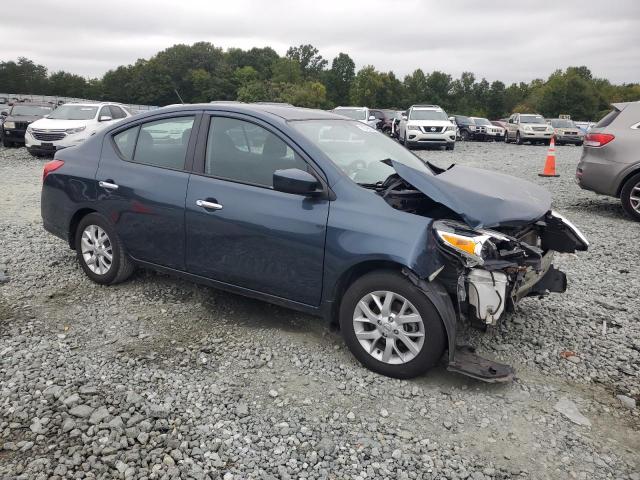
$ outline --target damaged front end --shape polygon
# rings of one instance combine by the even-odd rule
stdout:
[[[393,208],[435,218],[431,225],[431,231],[427,237],[428,267],[422,271],[420,276],[408,270],[404,272],[424,292],[441,314],[449,337],[449,358],[448,369],[485,381],[496,382],[512,380],[514,373],[512,367],[478,357],[469,347],[456,346],[456,320],[465,321],[478,328],[485,329],[496,324],[508,312],[513,312],[520,299],[529,296],[543,296],[551,292],[563,293],[568,283],[565,274],[552,265],[554,252],[566,253],[587,250],[588,242],[582,233],[563,216],[549,209],[549,203],[541,202],[535,185],[529,186],[527,192],[531,201],[526,207],[526,214],[518,219],[517,213],[501,205],[506,218],[502,223],[493,210],[485,218],[491,217],[491,228],[483,228],[482,209],[490,209],[490,199],[486,199],[487,205],[474,205],[465,212],[460,209],[461,203],[438,202],[433,199],[446,200],[436,180],[446,170],[440,170],[434,176],[423,181],[419,189],[402,176],[389,179],[380,193]],[[449,299],[454,309],[444,307],[445,297]],[[456,184],[463,194],[468,194],[470,190]],[[476,201],[481,200],[476,189],[474,193]],[[470,221],[469,211],[473,212],[474,222]],[[414,183],[420,183],[422,179],[416,178]]]

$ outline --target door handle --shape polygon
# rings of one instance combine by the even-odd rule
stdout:
[[[197,206],[207,209],[216,210],[220,210],[224,207],[222,205],[217,203],[199,199],[195,202]]]
[[[103,188],[111,190],[116,190],[120,187],[117,184],[105,181],[99,181],[98,184],[101,188]]]

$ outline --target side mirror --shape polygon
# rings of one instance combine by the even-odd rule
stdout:
[[[5,111],[0,112],[0,115],[3,116],[8,116],[8,111],[4,110]]]
[[[308,172],[295,168],[276,170],[273,174],[273,186],[274,190],[287,193],[309,196],[314,196],[322,193],[321,185],[315,177]]]
[[[448,117],[448,119],[450,122],[455,124],[456,123],[455,121],[455,117]]]
[[[406,114],[402,114],[401,118],[406,121],[408,118]]]
[[[368,119],[369,121],[373,121],[377,119],[376,118],[374,115],[370,115]]]
[[[110,121],[114,119],[110,116],[103,115],[99,117],[98,121],[101,122]]]

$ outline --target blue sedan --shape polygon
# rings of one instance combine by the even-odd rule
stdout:
[[[137,267],[150,268],[323,317],[338,325],[351,351],[368,369],[393,377],[408,378],[421,374],[437,363],[446,351],[447,368],[486,381],[507,381],[514,375],[511,367],[484,359],[456,343],[457,324],[462,321],[484,329],[495,325],[524,297],[565,291],[567,277],[552,265],[553,253],[586,250],[589,242],[565,217],[550,210],[551,196],[540,187],[506,175],[455,165],[445,170],[425,162],[394,141],[366,125],[332,113],[280,105],[219,103],[166,107],[120,121],[77,146],[58,151],[44,169],[41,206],[44,228],[69,243],[88,278],[103,285],[124,282]]]

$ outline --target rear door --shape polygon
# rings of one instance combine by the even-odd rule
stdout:
[[[278,130],[267,124],[251,117],[230,113],[207,116],[200,136],[192,178],[189,183],[186,201],[186,265],[189,272],[229,284],[312,306],[319,306],[321,297],[326,227],[329,209],[329,200],[274,191],[272,187],[273,172],[279,169],[300,168],[321,176],[309,163],[309,159]]]
[[[115,225],[128,253],[136,259],[184,271],[185,242],[184,233],[184,204],[196,137],[192,132],[196,133],[201,115],[196,112],[181,112],[144,120],[132,126],[128,125],[105,136],[100,163],[96,177],[98,184],[98,204],[101,210]]]

